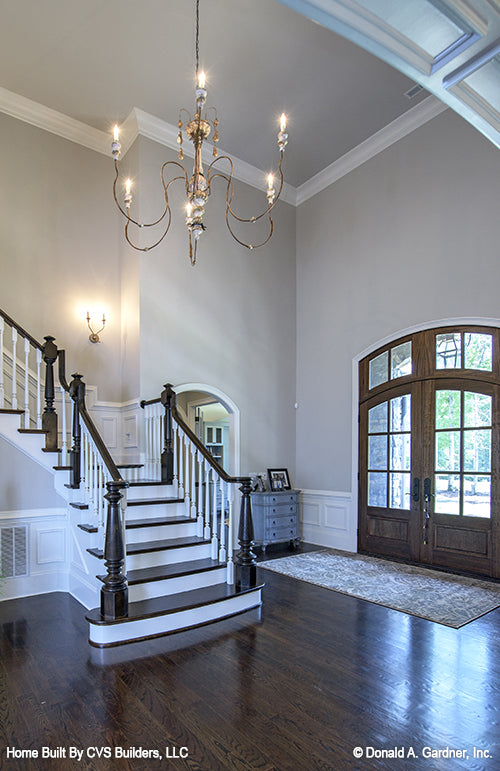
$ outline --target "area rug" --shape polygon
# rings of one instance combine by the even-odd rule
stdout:
[[[396,610],[455,628],[460,627],[500,606],[500,584],[468,578],[357,554],[349,554],[329,550],[317,552],[312,552],[261,562],[260,567]]]

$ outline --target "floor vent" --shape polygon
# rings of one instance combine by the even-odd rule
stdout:
[[[5,578],[24,576],[28,575],[28,525],[21,526],[5,527],[0,528],[0,575]]]

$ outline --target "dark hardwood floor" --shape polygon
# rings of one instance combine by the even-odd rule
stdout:
[[[500,766],[499,727],[500,705],[500,609],[456,630],[259,569],[258,574],[266,582],[261,619],[256,611],[208,628],[103,652],[89,647],[83,608],[67,594],[53,594],[0,603],[0,769],[135,769],[166,769],[294,771],[361,769],[499,770]],[[426,747],[432,751],[465,750],[469,758],[422,757]],[[12,758],[14,751],[39,750],[39,758]],[[137,757],[141,749],[160,752],[162,760]],[[376,757],[378,751],[396,751],[411,757]],[[352,754],[355,747],[363,748],[365,756],[359,759]],[[494,757],[474,757],[474,747]],[[52,759],[41,758],[44,746],[52,751]],[[82,752],[81,760],[70,757],[71,748]]]

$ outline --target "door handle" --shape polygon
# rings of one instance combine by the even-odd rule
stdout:
[[[420,479],[416,476],[413,481],[413,490],[412,497],[413,501],[418,502],[420,498]]]
[[[428,526],[430,518],[430,510],[431,488],[431,478],[424,478],[424,510],[423,533],[423,542],[425,546],[428,542]]]

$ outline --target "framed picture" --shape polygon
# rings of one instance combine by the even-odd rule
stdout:
[[[287,469],[268,469],[268,475],[269,483],[271,491],[289,490],[291,489],[289,477]]]

